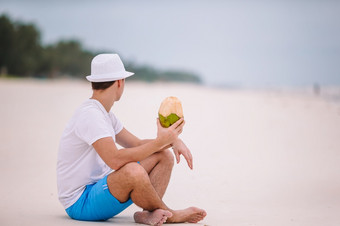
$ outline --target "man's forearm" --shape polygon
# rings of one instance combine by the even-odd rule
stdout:
[[[116,159],[120,159],[120,167],[125,164],[132,161],[136,162],[137,161],[141,161],[153,154],[157,152],[162,151],[166,149],[171,147],[171,145],[162,146],[158,140],[156,139],[142,139],[144,140],[140,140],[139,145],[134,147],[129,148],[125,148],[118,150],[117,154]]]
[[[158,140],[156,139],[142,139],[144,140],[140,140],[137,146],[129,148],[124,148],[119,150],[116,154],[117,155],[115,159],[119,159],[118,168],[122,167],[124,165],[129,162],[133,161],[134,162],[141,161],[153,154],[157,152],[162,151],[171,147],[173,145],[172,144],[164,146],[161,146]]]
[[[154,140],[155,139],[142,139],[144,140],[140,140],[138,146],[145,144]],[[171,144],[169,145],[168,145],[164,147],[160,150],[158,151],[164,150],[171,147],[173,145]]]
[[[138,144],[138,146],[140,146],[149,142],[155,139],[142,139],[144,140],[140,140]]]

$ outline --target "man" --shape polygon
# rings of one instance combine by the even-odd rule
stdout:
[[[91,75],[85,77],[92,83],[93,95],[80,106],[68,123],[61,138],[58,155],[57,174],[59,199],[65,208],[67,213],[71,218],[79,220],[106,220],[116,215],[133,203],[144,209],[134,214],[135,222],[144,224],[161,225],[166,222],[190,222],[195,223],[203,219],[206,215],[205,211],[196,207],[192,207],[182,210],[171,210],[162,200],[170,179],[173,163],[173,155],[167,148],[172,146],[178,163],[180,155],[184,156],[190,168],[192,169],[192,157],[190,151],[177,136],[183,131],[184,119],[179,120],[169,128],[163,128],[157,118],[157,139],[145,140],[140,140],[126,129],[110,110],[114,103],[119,100],[123,93],[126,78],[134,74],[125,70],[124,66],[117,54],[100,54],[93,59],[91,65]],[[125,148],[118,149],[115,142]]]

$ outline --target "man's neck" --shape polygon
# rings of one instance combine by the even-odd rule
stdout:
[[[108,113],[112,107],[114,103],[114,99],[112,98],[113,97],[109,98],[103,93],[97,94],[98,93],[94,92],[91,98],[92,99],[94,99],[100,102]]]

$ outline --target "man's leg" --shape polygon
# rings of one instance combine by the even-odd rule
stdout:
[[[135,221],[138,223],[141,223],[153,225],[162,225],[167,219],[167,218],[172,216],[172,212],[168,211],[166,206],[159,197],[156,191],[153,187],[151,183],[148,175],[144,168],[140,165],[136,163],[129,163],[124,166],[118,170],[110,174],[107,178],[107,182],[109,189],[111,193],[117,200],[121,202],[125,202],[131,197],[132,201],[138,206],[149,211],[145,211],[145,214],[135,217]]]
[[[168,186],[170,179],[174,163],[174,158],[172,152],[168,150],[165,150],[154,154],[142,161],[140,163],[149,175],[149,176],[151,183],[161,199],[162,199]]]
[[[172,171],[174,163],[174,157],[171,151],[165,150],[154,154],[142,161],[141,160],[141,164],[149,174],[150,180],[152,184],[157,192],[160,198],[162,199],[168,186]],[[173,214],[173,216],[168,218],[167,222],[188,222],[195,223],[201,220],[206,216],[206,211],[202,210],[195,207],[191,207],[186,209],[174,211],[169,209]],[[142,218],[148,215],[147,211],[142,211],[140,212],[136,212],[134,218]]]
[[[166,205],[162,201],[154,188],[151,183],[148,175],[144,168],[137,163],[129,163],[122,167],[118,170],[110,174],[107,178],[107,182],[109,189],[111,193],[117,200],[121,202],[125,202],[131,197],[134,203],[139,206],[150,211],[157,209],[167,209]]]
[[[137,223],[153,224],[157,221],[160,226],[164,219],[168,219],[168,222],[197,222],[203,219],[206,215],[205,211],[194,207],[191,207],[184,210],[172,210],[167,207],[161,199],[158,193],[152,184],[147,171],[140,165],[136,163],[130,163],[109,175],[107,180],[110,191],[120,202],[124,202],[131,198],[136,205],[146,210],[135,214],[135,219]],[[159,186],[159,192],[165,191],[167,183],[164,190],[164,183],[163,186]],[[168,211],[171,211],[170,215]]]

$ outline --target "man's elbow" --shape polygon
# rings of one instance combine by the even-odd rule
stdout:
[[[110,168],[114,170],[118,170],[125,165],[130,162],[136,162],[139,160],[134,157],[129,155],[128,155],[123,151],[125,150],[120,150],[116,152],[110,157],[110,161],[107,164]]]
[[[136,162],[133,160],[125,160],[121,159],[117,158],[119,159],[112,160],[108,166],[112,169],[116,171],[123,167],[125,165],[129,163],[130,162]]]
[[[108,166],[112,169],[116,171],[117,170],[118,170],[124,165],[121,161],[113,160],[113,162],[112,160]]]

